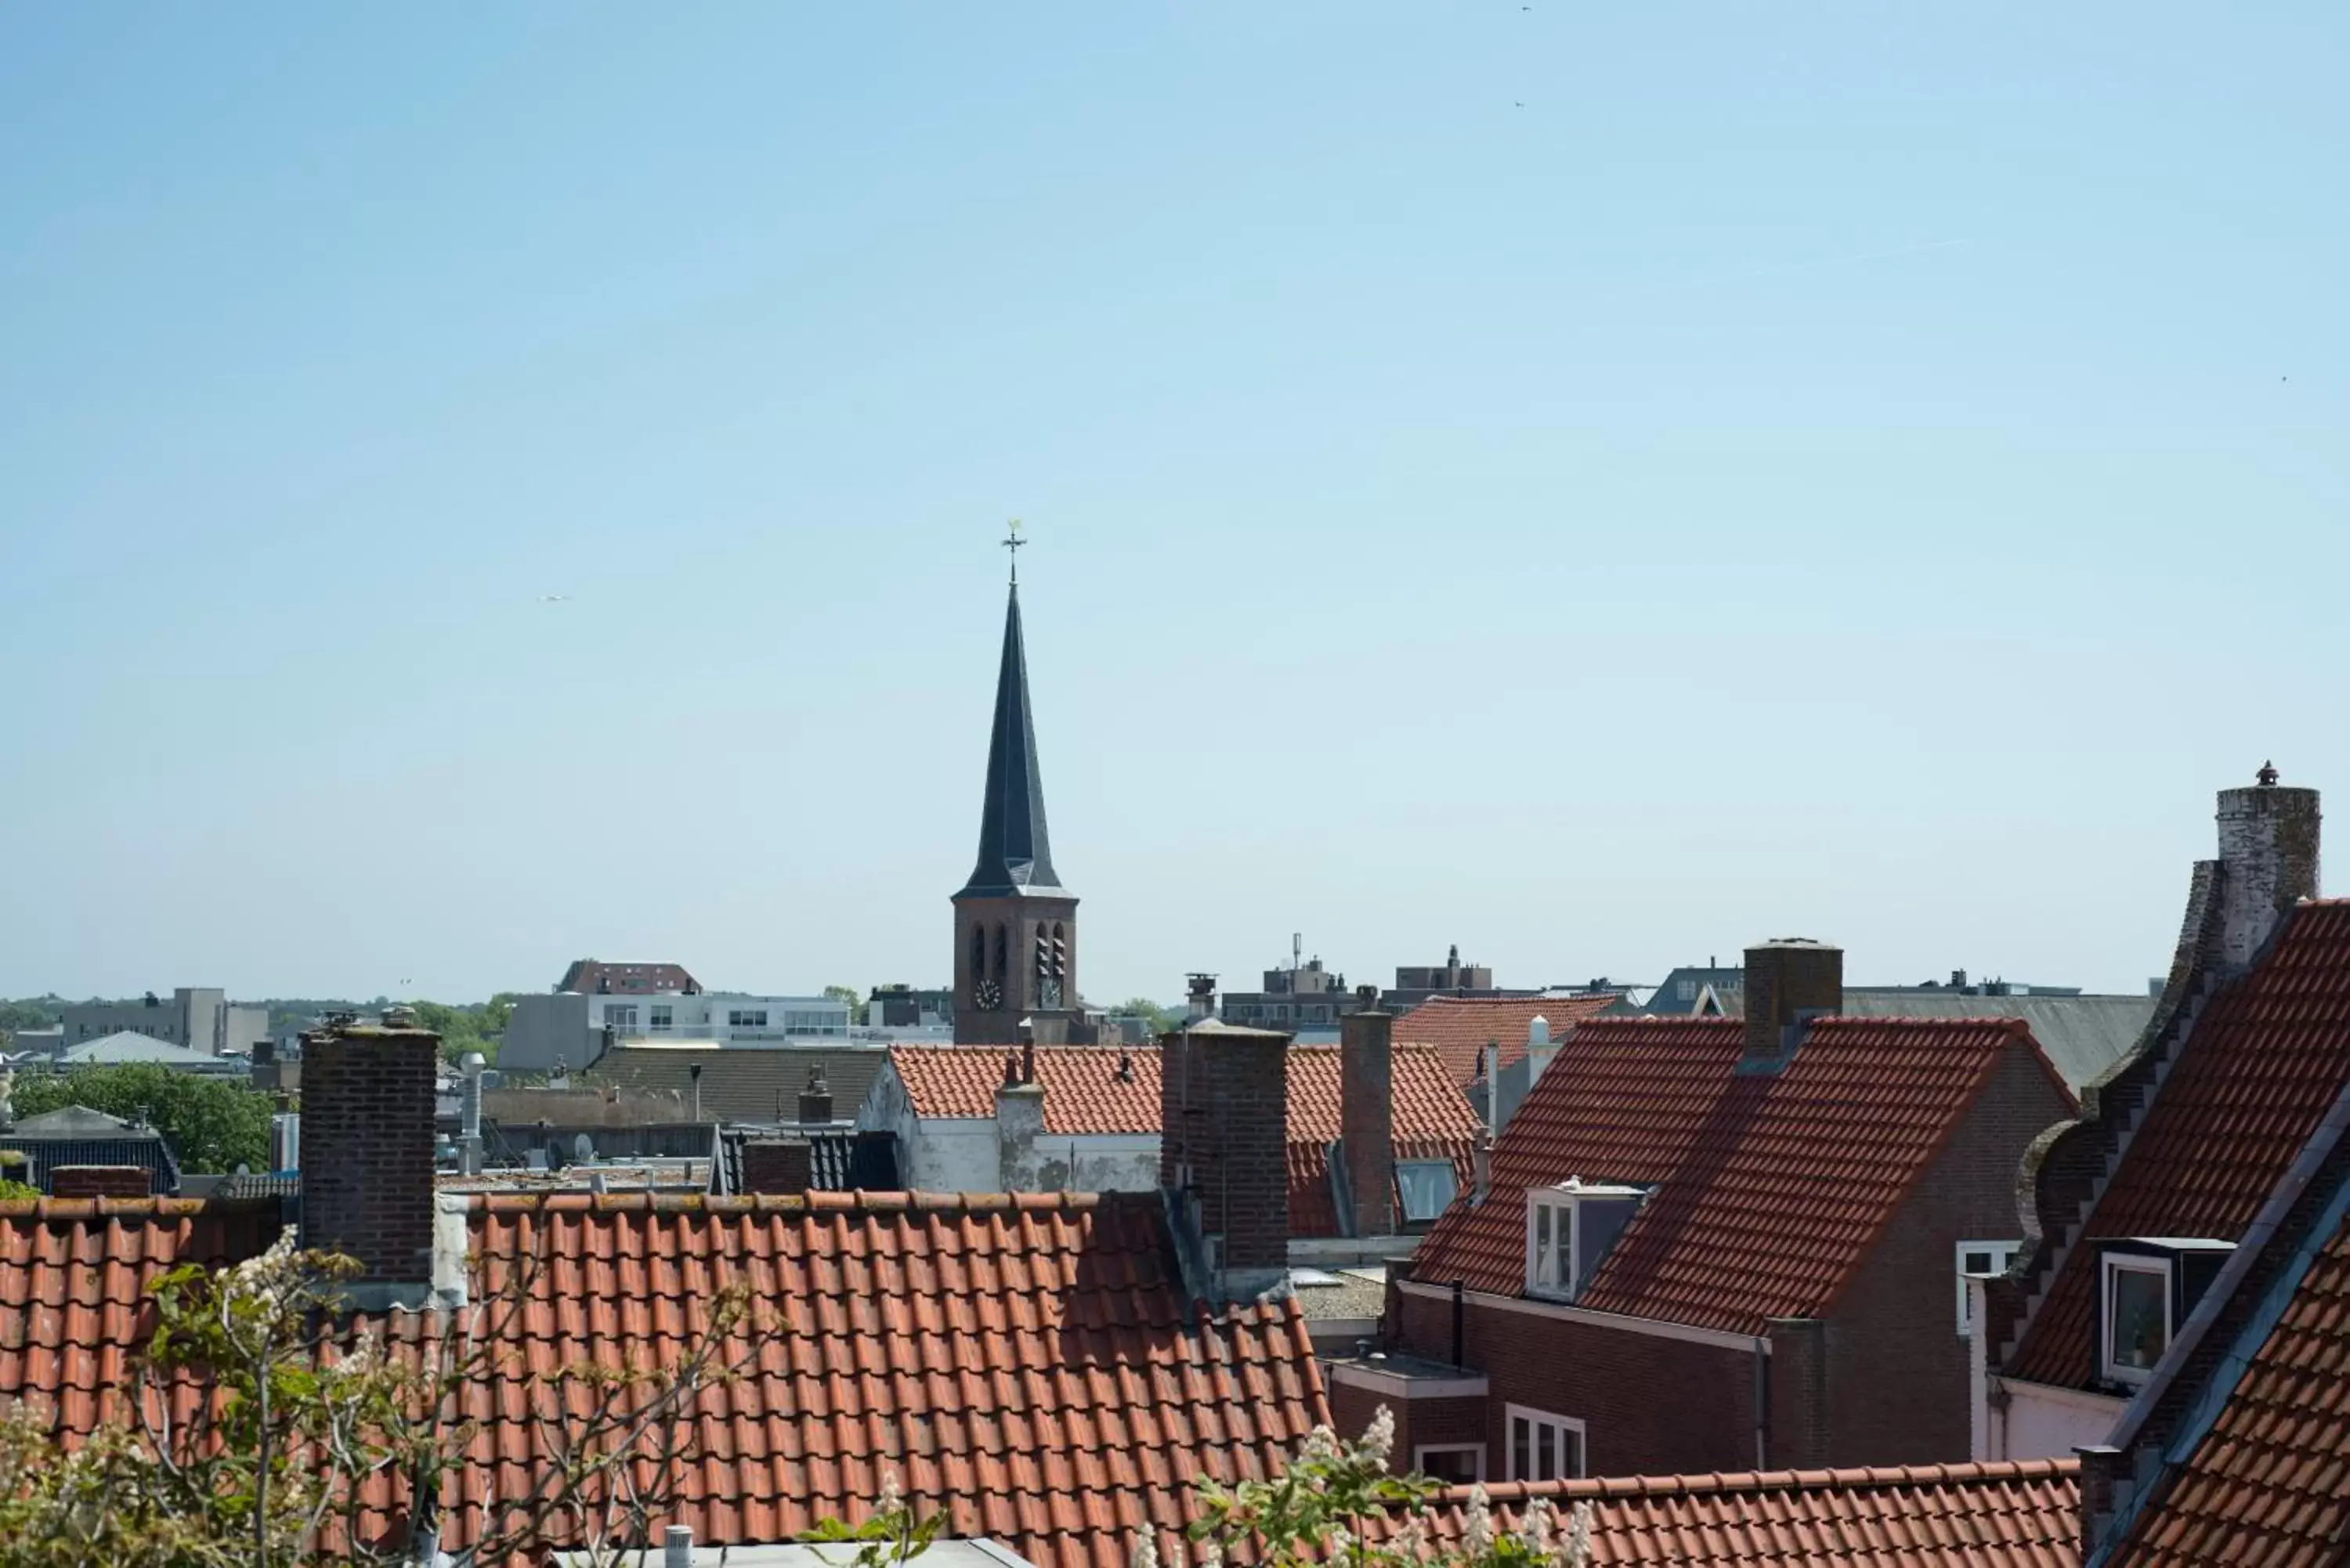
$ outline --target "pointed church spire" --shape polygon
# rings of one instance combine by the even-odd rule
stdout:
[[[1050,858],[1046,822],[1029,698],[1016,576],[1011,584],[990,748],[978,857],[970,879],[957,897],[997,895],[1060,889]],[[1015,550],[1020,544],[1015,526],[1006,546]]]

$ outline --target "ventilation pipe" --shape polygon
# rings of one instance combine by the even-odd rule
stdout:
[[[463,1085],[461,1093],[461,1168],[465,1176],[478,1175],[482,1168],[483,1137],[483,1097],[482,1076],[486,1064],[484,1054],[469,1051],[462,1059]]]
[[[702,1119],[702,1085],[703,1064],[699,1063],[691,1064],[689,1071],[691,1088],[690,1120],[698,1123]]]

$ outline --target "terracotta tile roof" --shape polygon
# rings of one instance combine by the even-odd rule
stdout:
[[[1779,1075],[1735,1075],[1744,1027],[1741,1020],[1675,1017],[1598,1019],[1580,1025],[1513,1117],[1492,1153],[1492,1194],[1482,1206],[1457,1202],[1422,1242],[1412,1267],[1421,1280],[1461,1278],[1475,1291],[1523,1293],[1524,1190],[1576,1178],[1658,1187],[1576,1301],[1582,1307],[1741,1333],[1761,1333],[1767,1318],[1823,1314],[2007,1053],[2028,1052],[2065,1106],[2071,1096],[2020,1021],[1820,1018],[1789,1064]]]
[[[2350,1078],[2350,900],[2303,904],[2288,919],[2257,967],[2222,985],[2191,1026],[2082,1230],[2062,1260],[2002,1368],[2010,1376],[2044,1384],[2086,1387],[2095,1372],[2093,1316],[2095,1249],[2081,1240],[2155,1235],[2237,1240]]]
[[[1327,1413],[1303,1318],[1290,1301],[1212,1314],[1186,1302],[1155,1194],[947,1198],[899,1194],[820,1194],[805,1199],[473,1196],[467,1215],[477,1268],[500,1272],[531,1258],[547,1270],[525,1311],[494,1326],[525,1365],[550,1368],[587,1359],[658,1365],[693,1334],[712,1293],[735,1277],[780,1310],[792,1332],[761,1347],[757,1371],[707,1396],[679,1521],[709,1544],[770,1542],[795,1536],[822,1516],[859,1517],[890,1467],[916,1501],[949,1511],[952,1534],[998,1537],[1043,1568],[1123,1568],[1137,1529],[1179,1529],[1193,1478],[1260,1476]],[[260,1215],[191,1201],[0,1204],[0,1393],[49,1404],[64,1434],[87,1429],[99,1417],[98,1390],[120,1384],[148,1280],[185,1257],[224,1262],[267,1244]],[[480,1386],[466,1414],[486,1423],[445,1510],[443,1546],[462,1548],[473,1527],[466,1501],[520,1493],[538,1442],[525,1416]],[[430,1315],[400,1313],[377,1325],[409,1345]]]
[[[701,1099],[704,1117],[715,1121],[763,1124],[795,1119],[797,1101],[812,1068],[822,1068],[837,1118],[852,1118],[888,1059],[885,1048],[876,1044],[724,1046],[701,1044],[620,1044],[604,1053],[582,1076],[588,1083],[631,1088],[665,1097],[678,1120],[688,1116],[692,1098],[692,1067],[702,1065]]]
[[[2334,1225],[2275,1321],[2241,1367],[2241,1378],[2185,1460],[2160,1478],[2112,1559],[2136,1568],[2185,1568],[2222,1563],[2336,1564],[2350,1530],[2350,1218]],[[2220,1371],[2233,1377],[2238,1366],[2228,1362]]]
[[[1569,1035],[1577,1025],[1619,1004],[1621,996],[1604,994],[1501,999],[1435,997],[1397,1018],[1392,1033],[1397,1044],[1424,1044],[1437,1047],[1456,1084],[1466,1085],[1479,1076],[1481,1054],[1488,1042],[1498,1042],[1503,1066],[1523,1056],[1529,1026],[1536,1015],[1546,1019],[1555,1042]]]
[[[1040,1046],[1035,1050],[1036,1079],[1045,1090],[1045,1127],[1047,1133],[1067,1136],[1156,1132],[1160,1121],[1159,1054],[1156,1048]],[[923,1118],[992,1118],[995,1114],[995,1092],[1003,1080],[1007,1052],[1017,1054],[1018,1047],[901,1044],[889,1046],[889,1060],[897,1071],[916,1115]],[[1119,1072],[1122,1060],[1128,1070],[1122,1079]]]
[[[1159,1131],[1160,1055],[1157,1048],[1039,1047],[1035,1054],[1037,1081],[1045,1087],[1045,1130],[1062,1137]],[[1340,1076],[1337,1047],[1292,1045],[1287,1054],[1287,1123],[1292,1234],[1308,1237],[1335,1236],[1340,1229],[1329,1189],[1326,1151],[1340,1131]],[[1432,1049],[1399,1047],[1393,1054],[1392,1134],[1398,1158],[1453,1158],[1460,1185],[1467,1186],[1478,1124],[1474,1112]],[[1004,1064],[1004,1047],[895,1045],[889,1054],[919,1116],[951,1118],[992,1117]],[[1117,1076],[1122,1059],[1129,1067],[1128,1080]]]
[[[1514,1530],[1529,1500],[1544,1496],[1563,1512],[1579,1501],[1590,1501],[1593,1564],[1673,1565],[1677,1568],[2074,1568],[2077,1563],[2077,1461],[2064,1460],[1497,1484],[1486,1488],[1497,1519]],[[1464,1530],[1466,1489],[1447,1491],[1432,1521],[1440,1536],[1457,1540]]]
[[[557,992],[604,992],[621,994],[694,993],[702,989],[685,967],[672,963],[643,962],[607,962],[592,960],[574,961],[554,990]]]
[[[1341,1136],[1341,1078],[1337,1046],[1292,1046],[1287,1057],[1288,1161],[1292,1235],[1326,1238],[1340,1233],[1327,1168],[1327,1146]],[[1481,1125],[1471,1106],[1449,1074],[1440,1054],[1431,1048],[1399,1046],[1394,1050],[1391,1085],[1391,1140],[1397,1159],[1452,1159],[1459,1189],[1465,1191],[1471,1183],[1474,1145]]]

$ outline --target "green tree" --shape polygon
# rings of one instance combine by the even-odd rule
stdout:
[[[824,986],[822,992],[824,996],[844,1002],[848,1005],[850,1021],[853,1025],[863,1025],[868,1022],[868,1002],[854,988],[836,984]]]
[[[256,1170],[267,1167],[272,1099],[240,1082],[176,1070],[151,1063],[77,1067],[63,1073],[18,1075],[14,1086],[13,1107],[20,1118],[75,1105],[151,1124],[169,1144],[183,1170],[228,1172],[241,1164]]]
[[[1137,996],[1117,1005],[1108,1010],[1113,1016],[1139,1016],[1149,1020],[1150,1033],[1155,1036],[1174,1027],[1180,1020],[1176,1012],[1147,998]]]

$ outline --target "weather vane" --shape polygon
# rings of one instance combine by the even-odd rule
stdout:
[[[1011,582],[1016,586],[1016,551],[1029,542],[1020,536],[1021,521],[1015,517],[1007,523],[1007,537],[1002,543],[1011,555]]]

